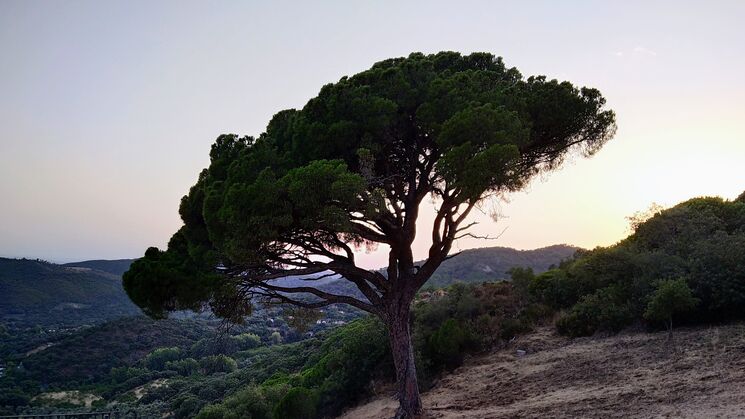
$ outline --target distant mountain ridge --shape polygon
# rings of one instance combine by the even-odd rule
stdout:
[[[140,313],[139,309],[129,299],[121,284],[121,276],[135,259],[103,260],[90,260],[59,265],[39,260],[0,258],[0,321],[22,325],[62,325],[71,327],[103,321]],[[579,248],[567,245],[556,245],[532,250],[520,250],[504,247],[492,247],[465,250],[457,256],[442,263],[425,287],[444,287],[456,282],[469,283],[509,279],[508,271],[515,267],[530,267],[536,272],[542,272],[568,258],[572,257]],[[342,294],[357,295],[358,291],[351,283],[330,276],[311,283],[329,292],[335,291]],[[309,285],[308,282],[292,276],[282,281],[285,286]]]
[[[69,267],[76,267],[87,268],[113,274],[121,277],[129,268],[129,266],[137,259],[118,259],[116,260],[90,260],[63,264],[60,266]]]
[[[95,323],[106,320],[139,313],[140,311],[130,300],[123,289],[119,272],[123,269],[124,261],[90,261],[86,263],[59,265],[38,260],[0,258],[0,318],[3,322],[21,325],[53,325],[69,327]]]
[[[560,244],[531,250],[521,250],[505,247],[493,247],[470,249],[463,251],[455,257],[444,261],[425,286],[434,287],[443,287],[456,282],[462,282],[469,283],[510,279],[508,272],[511,268],[522,267],[532,268],[535,273],[547,271],[552,265],[558,265],[561,261],[572,257],[581,248],[564,244]],[[416,263],[423,264],[424,260]]]

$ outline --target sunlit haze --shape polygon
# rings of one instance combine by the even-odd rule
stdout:
[[[600,89],[617,116],[618,134],[594,158],[573,158],[557,171],[535,180],[526,190],[491,203],[474,216],[479,234],[502,235],[492,241],[461,239],[455,248],[502,246],[529,249],[562,243],[586,247],[611,244],[628,235],[628,216],[655,203],[666,207],[695,196],[718,195],[731,200],[745,189],[745,2],[628,1],[624,2],[330,2],[36,2],[0,1],[0,256],[40,258],[58,262],[87,259],[140,257],[148,246],[163,247],[180,225],[178,202],[209,163],[209,147],[220,133],[259,135],[276,111],[303,106],[325,84],[369,68],[374,62],[415,52],[433,53],[443,50],[492,52],[527,75],[541,74]],[[386,258],[381,249],[358,257],[366,268],[386,265]],[[415,248],[418,259],[426,256],[428,234],[419,234]],[[419,232],[430,230],[432,216],[423,215]],[[489,216],[496,211],[501,215],[496,222]]]

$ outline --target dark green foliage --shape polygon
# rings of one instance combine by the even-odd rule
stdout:
[[[167,363],[182,359],[183,353],[179,347],[165,347],[163,348],[159,348],[150,353],[143,359],[143,363],[148,369],[160,371],[164,369]]]
[[[178,310],[199,310],[207,306],[218,316],[240,323],[258,300],[315,308],[344,303],[379,316],[394,333],[391,343],[399,380],[402,413],[408,418],[421,410],[408,327],[401,324],[408,321],[411,300],[447,256],[467,214],[482,200],[522,189],[537,174],[557,168],[572,153],[590,157],[615,134],[615,116],[597,89],[581,88],[541,76],[525,78],[514,68],[507,68],[502,59],[487,53],[462,54],[446,52],[429,55],[419,53],[378,63],[368,70],[325,86],[301,109],[278,112],[258,138],[222,134],[211,148],[210,163],[181,202],[180,213],[185,225],[173,236],[165,252],[151,247],[124,276],[124,285],[133,301],[152,317]],[[415,268],[411,250],[420,205],[427,196],[437,198],[438,207],[427,261]],[[329,271],[354,284],[365,298],[324,293],[309,282],[306,287],[283,287],[283,276],[320,274]],[[354,249],[387,244],[390,264],[385,275],[360,268],[355,262]]]
[[[230,372],[234,371],[237,367],[237,363],[234,359],[224,355],[214,355],[203,358],[199,361],[199,365],[206,374],[212,374],[222,372]]]
[[[169,241],[169,253],[163,252],[155,248],[149,248],[145,253],[144,257],[133,263],[129,271],[123,276],[123,284],[130,298],[143,309],[145,313],[153,317],[164,317],[167,311],[188,310],[199,311],[202,307],[203,296],[207,294],[211,300],[214,296],[215,301],[211,308],[219,313],[226,303],[218,297],[225,294],[222,286],[214,285],[215,273],[210,274],[206,273],[214,270],[215,263],[210,264],[195,262],[189,257],[189,244],[183,233],[179,231]],[[182,286],[186,278],[190,278],[187,286]],[[246,309],[242,314],[247,314],[251,311]],[[197,276],[194,272],[200,272]]]
[[[453,318],[447,320],[429,337],[426,350],[431,357],[433,362],[441,365],[448,369],[459,366],[462,362],[466,346],[471,340],[463,325]]]
[[[392,369],[385,330],[380,322],[369,317],[334,330],[319,343],[313,340],[296,344],[275,346],[254,350],[249,358],[251,378],[261,386],[250,386],[223,400],[219,405],[206,407],[199,414],[199,418],[288,417],[304,417],[335,416],[342,409],[358,401],[367,395],[370,380],[375,377],[391,378]]]
[[[210,168],[204,170],[181,204],[180,213],[185,226],[174,235],[165,253],[150,248],[125,276],[125,286],[132,299],[150,315],[162,315],[167,311],[198,308],[207,301],[217,313],[236,319],[249,308],[239,306],[238,315],[222,308],[237,306],[229,297],[235,289],[213,275],[218,261],[228,266],[271,266],[276,261],[293,257],[285,249],[298,245],[317,254],[340,249],[339,242],[360,245],[381,240],[361,230],[355,219],[376,220],[386,203],[407,186],[407,178],[421,178],[423,191],[442,194],[439,188],[459,192],[449,198],[448,205],[478,201],[491,192],[499,193],[521,189],[535,174],[557,167],[571,150],[590,156],[614,135],[614,112],[604,109],[605,101],[597,90],[539,77],[524,78],[515,68],[507,68],[502,59],[483,52],[464,56],[450,51],[430,55],[417,54],[376,63],[371,69],[323,87],[302,109],[283,110],[273,117],[264,133],[257,137],[220,136],[212,147]],[[419,155],[428,155],[431,174],[420,176]],[[495,266],[497,277],[513,266]]]
[[[111,369],[110,375],[113,382],[117,384],[125,383],[131,379],[147,374],[147,370],[143,368],[129,367],[124,367],[115,367]]]
[[[25,406],[29,404],[30,399],[29,395],[24,392],[19,388],[15,388],[4,390],[0,395],[0,407],[16,407]]]
[[[190,395],[189,397],[182,399],[178,401],[177,406],[174,412],[175,418],[180,419],[193,417],[195,413],[199,411],[201,404],[199,399]]]
[[[361,399],[367,392],[367,387],[372,377],[379,376],[386,378],[392,376],[392,368],[385,329],[378,320],[367,318],[333,331],[325,341],[319,351],[319,356],[315,356],[308,360],[308,366],[300,374],[300,385],[319,390],[318,399],[321,406],[320,414],[336,414],[344,407]]]
[[[614,246],[580,253],[574,260],[564,263],[558,268],[537,276],[528,286],[532,299],[567,311],[557,324],[561,332],[576,336],[592,334],[598,331],[616,331],[636,321],[648,320],[654,323],[660,320],[655,313],[666,312],[660,299],[675,296],[690,302],[683,294],[690,286],[692,297],[701,301],[683,320],[689,322],[743,319],[745,302],[745,249],[745,202],[723,200],[719,198],[696,198],[657,213],[645,221],[635,224],[635,233]],[[658,284],[661,280],[664,285],[662,296]],[[649,312],[650,300],[657,301]]]
[[[367,317],[332,331],[324,338],[321,344],[305,354],[305,358],[299,358],[300,344],[265,347],[250,351],[252,358],[246,359],[252,371],[275,372],[267,375],[253,375],[255,382],[262,384],[235,393],[217,405],[207,406],[198,414],[200,418],[266,417],[261,415],[282,413],[286,417],[301,417],[302,412],[312,414],[306,417],[334,417],[343,409],[358,402],[370,394],[371,380],[391,380],[394,376],[385,327],[378,319]],[[414,310],[414,340],[419,374],[425,388],[442,372],[459,366],[465,354],[487,348],[501,340],[505,323],[516,320],[521,326],[520,332],[529,330],[552,313],[546,307],[534,304],[522,305],[510,283],[487,283],[479,285],[453,285],[438,297],[431,296],[418,302]],[[268,397],[270,393],[278,397]]]
[[[697,297],[701,299],[702,309],[706,311],[711,318],[718,319],[725,319],[743,316],[743,307],[745,307],[745,255],[745,221],[736,233],[732,234],[717,233],[708,239],[698,243],[693,252],[688,281],[694,290]]]
[[[543,322],[553,313],[547,306],[528,302],[527,297],[522,295],[508,282],[463,285],[455,283],[443,292],[421,292],[422,299],[415,304],[414,313],[414,346],[417,356],[417,371],[423,388],[427,388],[438,375],[460,365],[465,354],[488,349],[504,340],[508,340],[517,335],[532,330],[534,326]]]
[[[300,419],[314,419],[317,415],[316,411],[318,400],[318,392],[302,387],[294,387],[288,391],[275,407],[273,410],[273,419],[295,418]]]
[[[577,304],[573,305],[569,311],[557,321],[557,327],[560,333],[572,336],[581,336],[590,335],[599,330],[617,332],[632,322],[635,318],[633,312],[629,307],[618,288],[612,286],[600,289],[591,294],[583,296]]]
[[[213,338],[197,335],[198,342],[141,350],[123,365],[119,362],[114,363],[109,375],[95,379],[84,388],[95,388],[107,400],[132,402],[140,412],[170,412],[179,417],[235,418],[254,417],[273,418],[275,413],[298,409],[302,412],[315,412],[315,417],[333,417],[345,408],[359,402],[370,395],[372,381],[390,381],[394,376],[385,327],[377,319],[368,317],[301,342],[260,347],[233,352],[232,357],[213,355],[210,350],[201,351]],[[532,325],[533,318],[541,318],[544,314],[535,314],[535,304],[521,309],[510,283],[452,286],[443,296],[419,302],[414,312],[415,349],[418,354],[419,369],[426,387],[441,372],[457,366],[464,354],[486,348],[499,340],[503,334],[502,323],[514,320],[523,325]],[[163,325],[163,342],[168,342],[168,333],[183,334],[185,330],[194,330],[196,323],[188,321],[163,320],[154,324]],[[256,343],[256,336],[244,333],[217,339],[252,346]],[[148,389],[140,400],[135,399],[131,390],[167,377],[167,385]],[[108,336],[115,331],[123,333],[126,328],[137,324],[120,322],[112,327],[96,333]],[[3,387],[3,394],[28,396],[35,393]],[[130,344],[137,342],[138,336],[125,333]],[[78,356],[76,365],[85,365],[89,360]],[[75,388],[75,382],[59,382],[67,388]],[[148,335],[147,329],[136,328],[143,338]],[[185,329],[168,328],[177,322]],[[17,402],[28,403],[27,399],[20,398]]]
[[[232,355],[239,351],[243,351],[255,348],[261,345],[261,339],[258,335],[251,333],[247,333],[234,336],[232,335],[220,335],[202,339],[195,343],[189,350],[190,355],[197,358],[201,358],[211,355]]]
[[[120,277],[111,273],[83,268],[66,267],[36,260],[0,258],[0,320],[21,327],[36,325],[47,327],[74,327],[86,324],[93,324],[109,319],[136,314],[140,311],[129,299],[123,289]]]
[[[250,386],[241,390],[220,404],[207,406],[196,415],[196,419],[272,419],[272,407],[283,395],[283,389],[279,388]]]
[[[49,385],[55,385],[92,382],[108,376],[112,368],[132,365],[155,349],[166,346],[175,346],[188,347],[196,340],[208,334],[209,330],[205,325],[190,321],[168,320],[164,322],[158,322],[142,317],[133,317],[115,321],[91,328],[61,340],[57,344],[24,359],[25,376]]]
[[[665,322],[670,332],[672,333],[673,321],[674,316],[688,312],[694,309],[700,300],[694,297],[691,290],[683,278],[678,279],[664,280],[659,283],[656,290],[651,296],[645,312],[644,317],[649,320],[659,322]]]

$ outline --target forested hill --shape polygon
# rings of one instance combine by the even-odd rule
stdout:
[[[120,259],[116,260],[91,260],[71,263],[63,264],[64,267],[74,267],[89,268],[95,270],[106,272],[119,276],[123,275],[128,270],[130,265],[136,259]]]
[[[0,258],[0,319],[5,324],[30,325],[52,325],[72,327],[139,313],[139,309],[131,302],[122,287],[120,275],[105,271],[82,267],[62,266],[38,260]]]
[[[548,270],[551,265],[558,265],[562,260],[572,257],[579,248],[573,246],[561,244],[532,250],[520,250],[504,247],[491,247],[465,250],[454,258],[447,260],[440,266],[427,283],[427,286],[438,287],[446,286],[458,281],[469,283],[507,279],[511,276],[507,273],[510,269],[517,267],[527,267],[532,268],[534,272],[539,273]]]

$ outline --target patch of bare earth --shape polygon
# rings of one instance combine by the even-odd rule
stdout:
[[[101,399],[101,397],[93,394],[77,391],[59,391],[57,392],[51,392],[43,393],[35,397],[34,400],[42,403],[59,402],[66,402],[75,405],[91,407],[93,402]]]
[[[156,389],[162,387],[167,384],[167,379],[161,378],[137,387],[132,390],[134,395],[137,400],[140,400],[148,391],[152,389]]]
[[[432,389],[423,395],[427,418],[529,418],[594,417],[601,418],[655,417],[726,418],[745,417],[745,324],[676,330],[673,347],[667,341],[666,333],[626,333],[614,336],[570,339],[559,336],[551,328],[543,328],[512,343],[508,348],[471,359],[452,373],[443,377]],[[340,416],[345,419],[375,419],[393,417],[397,403],[391,398],[381,398],[353,409]],[[525,356],[516,356],[517,349],[526,350]]]

